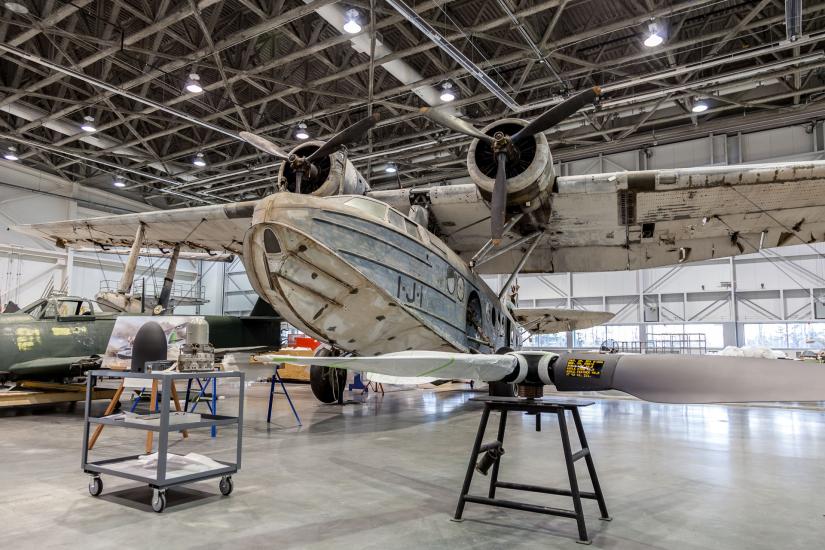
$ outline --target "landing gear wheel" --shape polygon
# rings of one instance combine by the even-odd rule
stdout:
[[[219,488],[222,495],[227,496],[231,494],[234,488],[234,485],[231,476],[225,476],[221,478],[219,484]]]
[[[347,375],[346,370],[342,369],[312,365],[310,368],[310,384],[313,395],[320,401],[327,404],[337,403],[343,394],[346,383]],[[320,357],[328,357],[335,356],[338,354],[327,346],[323,346],[316,349],[315,356]]]
[[[155,512],[160,513],[164,511],[166,507],[166,490],[161,490],[155,489],[154,492],[151,504],[152,508]]]
[[[517,388],[516,384],[509,383],[503,382],[489,382],[488,384],[490,396],[511,397],[515,397],[517,394]]]
[[[89,483],[88,488],[91,496],[97,497],[101,494],[103,489],[103,485],[102,481],[100,477],[93,477]]]

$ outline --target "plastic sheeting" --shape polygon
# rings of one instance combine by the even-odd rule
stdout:
[[[784,352],[764,347],[746,346],[744,347],[728,346],[716,354],[721,356],[740,357],[756,358],[775,359],[786,358],[787,356]]]

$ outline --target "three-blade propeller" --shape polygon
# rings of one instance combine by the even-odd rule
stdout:
[[[421,113],[437,124],[488,143],[492,149],[497,166],[495,181],[491,199],[491,239],[494,245],[499,244],[502,239],[506,216],[507,179],[506,170],[507,161],[517,161],[519,154],[518,146],[519,142],[552,128],[587,104],[596,100],[601,93],[600,87],[593,87],[570,97],[561,103],[548,110],[519,130],[516,134],[509,136],[501,132],[496,132],[493,136],[487,135],[471,124],[455,116],[436,109],[422,108]]]
[[[307,157],[299,156],[295,154],[288,154],[270,140],[262,136],[248,132],[240,132],[239,136],[245,141],[258,149],[285,161],[289,162],[295,174],[295,192],[300,193],[302,180],[306,176],[312,176],[317,170],[312,162],[327,156],[343,145],[362,140],[370,129],[379,121],[380,115],[376,113],[371,116],[357,122],[337,133]]]
[[[825,368],[820,364],[798,361],[706,355],[653,354],[602,354],[590,352],[553,354],[548,352],[548,361],[519,359],[520,352],[505,355],[457,353],[422,351],[408,351],[369,357],[302,357],[267,355],[257,357],[275,363],[282,362],[332,367],[407,377],[413,376],[445,379],[466,378],[486,381],[519,380],[527,383],[546,384],[550,379],[559,391],[618,390],[647,401],[688,404],[742,402],[788,402],[825,400]],[[528,363],[544,368],[544,373],[526,371],[523,377],[518,370]]]

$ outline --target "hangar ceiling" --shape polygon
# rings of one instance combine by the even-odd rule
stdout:
[[[534,117],[571,92],[599,84],[607,91],[599,108],[582,112],[548,133],[556,159],[568,160],[694,137],[811,122],[825,117],[825,53],[820,46],[825,22],[825,2],[687,0],[674,2],[586,0],[440,0],[405,2],[411,12],[402,17],[394,1],[376,0],[372,30],[369,0],[187,0],[20,0],[0,4],[0,150],[15,146],[18,162],[80,183],[138,197],[160,208],[255,198],[271,191],[278,164],[236,137],[238,131],[256,131],[288,149],[297,143],[296,126],[303,122],[311,139],[323,139],[375,111],[382,115],[369,141],[350,147],[351,158],[375,188],[437,183],[465,175],[466,138],[433,125],[419,114],[419,107],[436,104],[446,81],[457,96],[449,105],[478,126],[506,116]],[[489,82],[478,80],[437,42],[441,36],[488,76]],[[349,10],[357,9],[361,32],[349,35],[342,27]],[[653,29],[665,38],[661,46],[647,47],[643,42]],[[191,93],[185,87],[193,72],[204,91]],[[131,97],[102,88],[94,79],[131,93]],[[83,75],[68,76],[54,67],[72,68]],[[509,107],[490,88],[496,88],[511,100]],[[698,102],[706,102],[707,111],[693,112]],[[390,161],[398,167],[394,174],[384,171]],[[200,152],[206,166],[192,165]],[[94,132],[80,130],[84,122],[93,125]],[[124,187],[112,187],[118,176]]]

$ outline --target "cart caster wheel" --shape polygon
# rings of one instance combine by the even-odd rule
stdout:
[[[102,492],[103,488],[103,484],[101,478],[97,477],[93,477],[89,483],[88,489],[91,495],[95,497],[99,496]]]
[[[152,508],[155,512],[159,513],[163,512],[166,507],[166,496],[165,491],[161,492],[162,491],[155,490],[152,500],[151,504]]]
[[[231,494],[234,488],[234,485],[231,476],[226,476],[221,478],[221,480],[219,483],[219,488],[222,495],[227,496]]]

